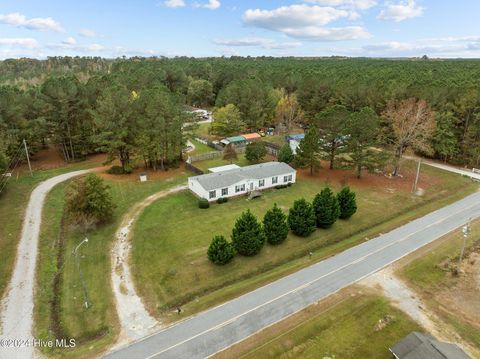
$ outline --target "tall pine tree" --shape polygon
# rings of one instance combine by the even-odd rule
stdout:
[[[331,227],[340,216],[340,207],[337,198],[333,192],[330,188],[326,187],[319,193],[315,197],[313,201],[313,206],[316,218],[317,227],[322,228],[327,228]]]
[[[320,167],[319,152],[320,147],[318,131],[315,127],[311,127],[306,133],[304,139],[301,140],[296,154],[295,159],[297,166],[310,169],[310,174],[313,174],[314,170]]]
[[[345,187],[337,194],[338,204],[339,202],[340,213],[339,218],[344,219],[349,219],[357,210],[356,196],[355,192],[351,191],[349,187]]]
[[[265,235],[261,225],[253,214],[252,214],[248,208],[247,211],[243,212],[239,218],[238,218],[232,231],[232,242],[234,247],[239,254],[246,256],[253,256],[259,253],[265,242]]]
[[[265,235],[268,243],[273,244],[279,244],[283,242],[288,236],[289,228],[287,222],[287,217],[279,207],[275,203],[273,208],[267,211],[264,217],[263,222],[263,226]]]

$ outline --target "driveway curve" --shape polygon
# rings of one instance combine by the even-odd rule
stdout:
[[[60,183],[95,170],[89,169],[66,173],[49,179],[41,183],[32,191],[26,211],[22,228],[21,237],[17,249],[17,254],[13,274],[5,295],[0,305],[0,337],[3,341],[0,346],[0,358],[34,358],[39,356],[34,351],[34,347],[23,342],[18,348],[7,347],[5,339],[28,340],[33,339],[33,301],[38,245],[43,207],[46,196],[53,187]]]
[[[131,228],[133,224],[138,218],[145,208],[157,200],[170,194],[184,190],[188,188],[186,185],[181,185],[155,193],[134,205],[123,218],[116,236],[116,240],[113,246],[111,264],[112,262],[111,277],[112,287],[116,302],[117,313],[120,323],[120,334],[116,346],[122,345],[144,337],[149,334],[158,329],[159,323],[148,312],[145,308],[141,299],[136,292],[129,266],[129,259],[131,248]]]

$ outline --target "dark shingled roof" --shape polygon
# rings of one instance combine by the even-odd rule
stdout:
[[[472,359],[464,351],[454,344],[446,343],[438,341],[432,337],[418,332],[413,332],[405,337],[390,349],[396,358],[403,359]]]

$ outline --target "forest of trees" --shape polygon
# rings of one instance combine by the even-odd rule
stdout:
[[[336,161],[336,150],[345,144],[337,142],[346,135],[352,139],[347,146],[360,173],[362,167],[367,168],[373,154],[369,149],[376,145],[387,146],[397,160],[408,147],[424,155],[458,164],[479,167],[480,160],[480,60],[409,60],[326,58],[185,58],[137,58],[108,60],[99,58],[57,57],[44,60],[21,59],[0,61],[0,167],[4,167],[14,158],[23,138],[27,141],[32,155],[48,144],[55,145],[67,161],[81,160],[89,154],[100,152],[108,153],[110,159],[119,159],[125,172],[131,169],[133,158],[154,169],[166,168],[180,160],[185,140],[184,124],[189,121],[184,105],[217,108],[218,115],[225,121],[212,130],[234,132],[238,129],[253,130],[268,126],[289,130],[294,123],[313,128],[319,133],[310,135],[323,139],[323,150],[329,152],[331,165]]]

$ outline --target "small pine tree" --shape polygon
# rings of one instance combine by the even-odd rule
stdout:
[[[225,160],[229,160],[230,162],[231,163],[238,158],[236,151],[233,145],[230,142],[225,148],[223,152],[223,159]]]
[[[344,187],[337,195],[337,197],[340,209],[340,214],[339,218],[344,219],[349,219],[357,210],[356,196],[355,192],[351,191],[349,187]]]
[[[281,162],[288,163],[286,164],[293,162],[294,158],[294,155],[292,150],[289,144],[284,144],[281,148],[278,154],[278,161]]]
[[[279,207],[275,203],[273,208],[267,211],[264,217],[263,222],[263,227],[267,242],[271,244],[279,244],[283,242],[287,237],[289,230],[287,222],[287,217]]]
[[[302,237],[306,237],[313,233],[316,229],[315,222],[315,214],[312,206],[309,202],[302,198],[294,202],[293,207],[289,210],[288,219],[288,223],[291,230],[297,235]]]
[[[76,180],[71,183],[67,190],[66,197],[66,211],[73,222],[81,226],[86,230],[88,226],[109,221],[112,218],[115,205],[109,192],[109,186],[105,184],[102,178],[94,174],[88,174],[85,178]]]
[[[224,236],[218,235],[213,238],[211,243],[208,249],[207,254],[208,257],[211,262],[218,265],[223,265],[231,261],[235,254],[234,246],[226,240]]]
[[[232,231],[232,243],[236,251],[240,254],[246,256],[253,256],[259,253],[265,242],[265,235],[261,225],[253,214],[249,210],[243,212],[239,218],[238,218]]]
[[[332,226],[339,217],[340,213],[340,207],[337,198],[333,192],[328,186],[315,196],[313,203],[313,207],[315,212],[316,220],[317,227],[322,228],[328,228]]]

